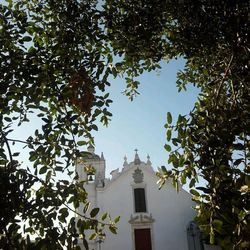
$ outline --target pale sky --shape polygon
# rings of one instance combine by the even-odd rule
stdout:
[[[146,161],[147,154],[149,154],[151,159],[152,165],[155,169],[162,165],[167,166],[167,161],[168,153],[164,150],[164,145],[166,141],[166,131],[164,127],[166,120],[166,114],[168,111],[172,113],[173,119],[177,118],[179,114],[188,114],[193,107],[198,94],[198,90],[190,86],[186,92],[178,93],[176,85],[176,74],[178,70],[182,69],[184,65],[184,60],[172,60],[171,63],[162,63],[162,69],[158,72],[144,73],[140,80],[141,84],[139,88],[140,94],[132,102],[125,96],[121,93],[125,86],[125,79],[118,79],[113,80],[110,89],[110,97],[114,101],[111,107],[111,111],[113,115],[111,123],[107,128],[99,125],[99,130],[95,135],[96,154],[101,154],[102,151],[106,160],[107,173],[109,174],[113,169],[120,168],[121,170],[124,160],[126,154],[129,163],[134,159],[135,149],[138,149],[138,153],[142,161]]]
[[[162,69],[158,72],[144,73],[139,79],[141,83],[139,90],[140,94],[132,102],[125,96],[121,93],[125,87],[125,80],[120,78],[111,81],[111,87],[106,91],[110,93],[110,98],[114,101],[109,110],[113,115],[112,120],[107,128],[98,123],[99,131],[94,133],[95,141],[95,153],[100,155],[102,151],[106,160],[106,176],[109,177],[109,173],[116,168],[122,168],[125,154],[129,162],[133,161],[136,148],[142,161],[146,161],[149,153],[154,170],[163,165],[170,167],[167,163],[168,153],[164,150],[164,145],[166,141],[166,129],[163,127],[166,122],[166,113],[171,112],[174,120],[181,114],[188,114],[193,107],[199,91],[197,89],[190,86],[187,91],[178,93],[176,85],[176,72],[184,67],[184,60],[175,60],[167,64],[162,62]],[[16,129],[10,137],[23,140],[33,133],[36,128],[41,126],[41,123],[36,120],[31,119],[31,123],[26,123],[22,126]],[[23,145],[15,144],[14,148],[21,153],[18,160],[27,166],[30,166],[28,159],[28,152],[22,149]],[[87,150],[83,146],[82,150]]]

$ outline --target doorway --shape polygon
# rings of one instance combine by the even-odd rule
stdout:
[[[150,229],[148,228],[143,228],[139,229],[134,229],[135,245],[135,250],[152,250],[151,235]]]

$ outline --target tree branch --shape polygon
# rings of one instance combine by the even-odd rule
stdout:
[[[1,133],[1,134],[7,147],[7,149],[8,151],[11,164],[12,165],[13,164],[13,160],[11,151],[10,146],[8,140],[2,130]]]
[[[220,82],[220,83],[216,96],[216,104],[218,99],[218,98],[221,91],[222,86],[225,78],[227,75],[233,60],[234,56],[233,54],[232,54],[229,62],[227,66],[224,74]]]
[[[109,223],[102,222],[96,219],[91,218],[85,215],[79,213],[73,209],[69,207],[66,203],[63,203],[63,205],[71,211],[83,218],[87,220],[92,220],[92,221],[94,220],[98,222],[98,224],[103,224],[101,225],[109,226],[113,224]]]

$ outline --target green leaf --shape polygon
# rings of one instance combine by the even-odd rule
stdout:
[[[167,112],[167,120],[168,124],[171,124],[172,122],[172,116],[170,112]]]
[[[98,234],[94,233],[90,235],[89,240],[93,240],[96,239],[97,235]]]
[[[23,42],[28,42],[32,41],[32,38],[29,36],[24,36],[22,39]]]
[[[240,159],[242,158],[238,159],[234,161],[234,165],[237,166],[242,163],[244,159]]]
[[[89,250],[89,248],[87,240],[84,238],[83,239],[83,244],[86,250]]]
[[[167,130],[167,141],[170,141],[171,139],[172,132],[169,128],[169,130]]]
[[[181,176],[181,184],[184,185],[186,184],[186,174],[184,171]]]
[[[109,228],[109,229],[113,234],[117,234],[117,230],[115,226],[114,225],[110,225]]]
[[[48,166],[43,166],[41,169],[40,167],[39,174],[43,174],[46,173],[48,168],[46,167]]]
[[[200,196],[199,192],[194,189],[192,189],[191,188],[190,193],[195,196]]]
[[[197,181],[193,178],[192,178],[189,184],[189,188],[195,187],[194,186],[196,182]]]
[[[165,144],[164,147],[167,152],[170,152],[171,150],[171,146],[167,144]]]
[[[8,122],[12,122],[12,119],[9,117],[4,117],[4,120]]]
[[[92,127],[91,128],[96,131],[98,131],[98,127],[94,124],[90,126]]]
[[[62,172],[63,171],[63,167],[57,166],[55,167],[55,171]]]
[[[167,172],[167,170],[165,166],[163,165],[161,166],[161,170],[165,175]]]
[[[115,79],[117,76],[117,71],[115,67],[112,67],[112,73]]]
[[[28,49],[28,53],[32,53],[30,54],[36,53],[37,50],[32,46]]]
[[[51,170],[47,172],[49,173],[46,174],[46,182],[47,184],[50,180],[52,175],[52,171]]]
[[[90,206],[90,202],[87,202],[84,207],[83,209],[83,213],[86,213],[88,210]]]
[[[78,141],[77,144],[78,146],[82,146],[87,144],[87,142],[85,141]]]
[[[101,219],[104,221],[107,217],[108,213],[105,213],[103,214]]]
[[[213,223],[214,227],[219,230],[221,229],[223,225],[223,221],[222,221],[218,219],[214,219],[212,223]]]
[[[119,216],[115,218],[114,221],[116,223],[118,223],[120,220],[120,216]]]
[[[90,214],[91,218],[95,217],[98,213],[100,209],[99,208],[95,208],[91,210]]]

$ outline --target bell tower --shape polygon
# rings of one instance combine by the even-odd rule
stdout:
[[[105,176],[106,164],[105,159],[103,153],[101,153],[101,156],[95,154],[95,148],[91,145],[89,145],[86,152],[85,156],[78,159],[76,170],[79,176],[79,179],[88,181],[88,184],[93,183],[94,183],[96,187],[103,187],[104,185]]]

